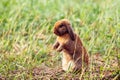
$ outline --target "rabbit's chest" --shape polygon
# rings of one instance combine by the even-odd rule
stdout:
[[[57,40],[60,44],[69,44],[70,40],[70,39],[69,35],[63,35],[62,37],[58,37]]]
[[[58,41],[60,44],[61,45],[62,45],[69,48],[71,47],[71,49],[74,44],[74,41],[71,40],[67,38],[59,38]]]
[[[60,38],[59,37],[58,42],[61,44],[68,44],[69,42],[69,40],[68,39]]]

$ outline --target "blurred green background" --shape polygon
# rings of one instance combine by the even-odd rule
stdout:
[[[7,77],[8,79],[12,79],[18,75],[14,75],[11,77],[10,71],[22,69],[30,69],[36,66],[42,65],[40,64],[44,62],[47,66],[54,67],[58,64],[60,65],[61,60],[61,54],[58,53],[51,48],[54,42],[56,37],[53,33],[52,30],[55,22],[58,20],[65,18],[69,19],[73,26],[74,30],[80,37],[88,51],[90,55],[93,55],[97,53],[102,55],[104,57],[102,57],[106,62],[106,64],[109,64],[109,60],[115,58],[120,59],[120,0],[1,0],[0,3],[0,75],[3,76]],[[24,73],[22,74],[17,74],[20,76],[28,76],[28,74]]]

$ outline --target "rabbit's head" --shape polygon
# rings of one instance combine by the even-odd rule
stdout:
[[[63,19],[58,21],[57,21],[54,26],[54,30],[53,28],[55,34],[58,36],[62,36],[66,34],[69,34],[72,40],[75,40],[75,36],[70,23],[67,19]]]

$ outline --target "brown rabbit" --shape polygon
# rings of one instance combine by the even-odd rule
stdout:
[[[89,62],[89,60],[87,52],[80,39],[78,35],[73,32],[70,22],[66,19],[62,19],[62,20],[57,21],[54,26],[54,34],[57,35],[57,39],[53,46],[53,49],[55,49],[60,52],[63,51],[62,62],[62,66],[63,70],[67,71],[70,70],[70,71],[73,70],[71,71],[76,70],[74,71],[78,70],[81,70],[83,65],[83,64],[87,66],[88,66]]]

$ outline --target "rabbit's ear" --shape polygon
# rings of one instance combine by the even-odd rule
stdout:
[[[68,24],[66,26],[69,34],[72,40],[74,41],[75,40],[75,36],[71,26],[72,25]]]

